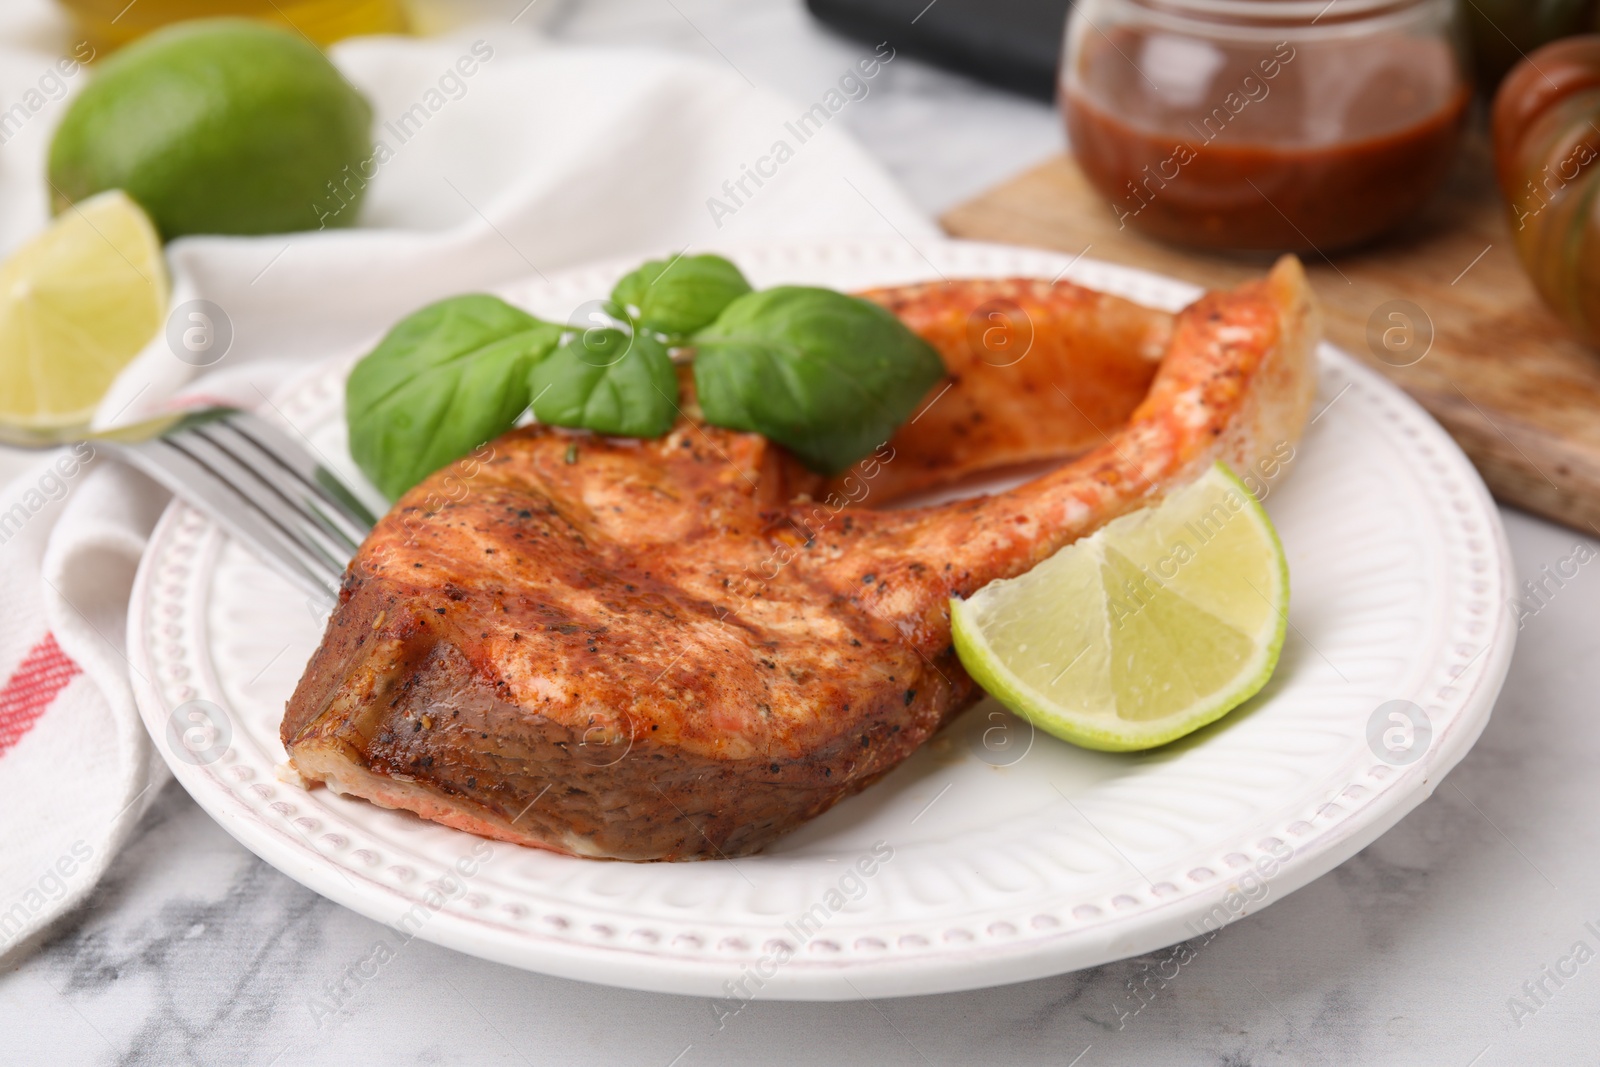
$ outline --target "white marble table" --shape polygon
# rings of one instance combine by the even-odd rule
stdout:
[[[1600,699],[1600,576],[1585,568],[1524,629],[1505,691],[1482,741],[1430,799],[1372,847],[1302,891],[1226,928],[1137,1014],[1118,1019],[1152,957],[981,993],[828,1005],[757,1002],[719,1031],[710,1001],[602,988],[520,972],[415,941],[369,978],[355,975],[383,928],[315,895],[253,858],[171,784],[88,907],[64,921],[39,951],[0,974],[0,1063],[162,1064],[674,1064],[1191,1064],[1264,1065],[1310,1063],[1483,1065],[1600,1061],[1600,962],[1589,961],[1558,982],[1547,976],[1580,940],[1600,952],[1585,922],[1600,924]],[[1061,145],[1053,112],[900,59],[845,116],[857,135],[931,212],[945,208]],[[577,0],[546,15],[557,38],[659,46],[733,64],[752,80],[802,100],[817,97],[861,51],[815,28],[795,0]],[[1520,575],[1529,576],[1571,551],[1577,535],[1509,511],[1506,516]]]

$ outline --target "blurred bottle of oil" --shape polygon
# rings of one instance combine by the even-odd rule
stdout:
[[[345,37],[362,34],[407,32],[409,26],[402,0],[135,0],[59,0],[75,18],[89,42],[102,54],[160,27],[180,20],[228,15],[253,17],[294,27],[322,47]]]

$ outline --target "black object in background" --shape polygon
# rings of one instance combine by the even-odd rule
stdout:
[[[1055,96],[1057,63],[1061,51],[1065,21],[1071,0],[932,0],[824,0],[805,0],[813,15],[839,32],[873,45],[886,40],[897,50],[1009,90],[1052,102]]]

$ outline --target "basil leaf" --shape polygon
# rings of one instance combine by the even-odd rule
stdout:
[[[807,466],[826,475],[840,472],[887,440],[946,371],[937,352],[886,309],[867,300],[824,289],[784,286],[749,294],[731,303],[713,324],[696,335],[694,370],[699,404],[707,422],[733,429],[758,432],[786,446]]]
[[[681,340],[713,322],[728,304],[751,291],[751,286],[736,266],[720,256],[707,254],[647,262],[620,280],[612,292],[612,300],[643,330],[664,335],[671,343]]]
[[[528,383],[534,415],[544,424],[587,429],[610,435],[647,438],[663,435],[671,428],[677,415],[678,381],[665,345],[644,333],[631,335],[615,328],[593,328],[570,335],[554,352],[531,368]]]
[[[535,362],[554,348],[563,331],[487,294],[472,294],[439,301],[403,318],[353,370],[346,385],[346,414],[351,454],[362,471],[390,499],[397,498],[423,478],[511,428],[528,403],[527,376]]]

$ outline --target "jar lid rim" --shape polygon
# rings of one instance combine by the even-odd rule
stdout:
[[[1308,25],[1330,24],[1373,18],[1436,2],[1436,0],[1132,0],[1136,5],[1177,15],[1261,23],[1283,22]]]

